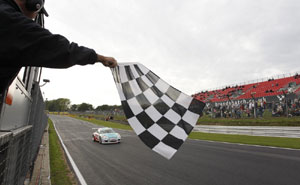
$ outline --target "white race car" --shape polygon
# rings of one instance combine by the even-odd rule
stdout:
[[[98,142],[101,144],[115,143],[119,143],[121,142],[121,138],[120,134],[115,132],[112,128],[105,127],[103,128],[98,128],[96,132],[93,133],[92,138],[93,136],[93,141]]]

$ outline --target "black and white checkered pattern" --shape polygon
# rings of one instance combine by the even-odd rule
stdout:
[[[153,150],[168,159],[170,159],[184,142],[195,125],[205,105],[204,103],[185,94],[168,84],[151,71],[141,64],[137,63],[120,63],[117,67],[112,69],[113,76],[120,96],[122,106],[129,123],[136,133],[145,144]]]

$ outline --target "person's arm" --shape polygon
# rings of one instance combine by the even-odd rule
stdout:
[[[55,68],[66,68],[77,64],[80,65],[93,64],[100,61],[105,66],[114,67],[118,64],[115,59],[111,57],[106,57],[98,54],[92,49],[81,46],[75,43],[71,43],[64,37],[60,35],[50,33],[49,31],[41,27],[37,24],[20,13],[8,8],[6,11],[1,13],[2,18],[1,23],[4,26],[0,26],[1,30],[1,42],[0,47],[4,47],[1,50],[1,54],[8,63],[4,64],[0,64],[1,65],[20,67],[25,66],[31,66]]]

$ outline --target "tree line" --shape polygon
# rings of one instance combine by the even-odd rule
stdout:
[[[50,111],[51,112],[57,112],[76,111],[84,112],[87,111],[103,111],[120,110],[122,109],[121,105],[106,105],[106,104],[98,106],[95,108],[94,109],[93,105],[87,103],[75,104],[71,104],[71,102],[69,99],[65,98],[57,98],[59,99],[51,100],[46,100],[46,110]]]

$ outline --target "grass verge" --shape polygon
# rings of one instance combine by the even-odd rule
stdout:
[[[288,117],[272,117],[270,112],[266,111],[263,118],[249,118],[244,115],[243,117],[238,119],[234,118],[211,118],[211,116],[207,115],[205,115],[200,118],[199,119],[197,123],[199,125],[214,125],[235,126],[300,126],[300,116],[286,118]],[[88,119],[89,118],[98,120],[100,119],[104,120],[106,116],[102,115],[88,114],[90,115],[77,114],[79,115],[69,115],[71,116],[75,116],[76,118],[80,118],[79,117]],[[114,120],[119,121],[126,122],[127,120],[125,116],[116,116],[115,115]],[[60,113],[63,115],[67,115],[68,114]]]
[[[192,132],[189,136],[190,139],[208,140],[213,141],[236,143],[255,145],[268,146],[280,147],[287,148],[300,149],[300,138],[294,138],[274,137],[254,136],[240,135],[218,134],[209,133],[197,132]],[[91,122],[98,125],[127,130],[132,130],[130,126],[112,122],[93,119],[82,118],[75,116],[71,116],[73,117],[77,119],[78,119]]]
[[[60,185],[71,185],[76,184],[72,173],[68,167],[67,162],[65,158],[63,150],[61,147],[58,136],[57,135],[52,122],[49,118],[48,120],[49,126],[49,147],[50,163],[51,183],[51,184]]]
[[[274,137],[255,136],[239,135],[219,134],[208,133],[198,132],[192,132],[189,136],[190,139],[208,140],[213,141],[227,142],[234,143],[248,144],[253,145],[270,146],[287,148],[300,149],[300,138],[294,138]]]
[[[85,121],[87,121],[93,123],[97,125],[108,127],[127,130],[132,130],[132,128],[128,125],[112,122],[108,121],[104,121],[95,119],[81,118],[83,117],[74,116],[75,115],[71,116],[71,117]]]

